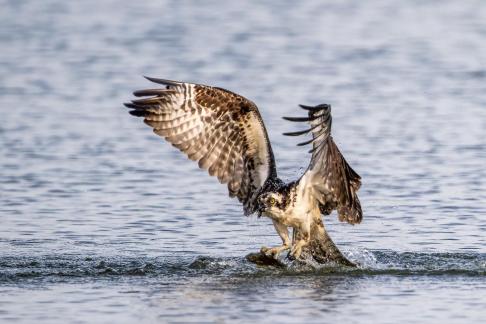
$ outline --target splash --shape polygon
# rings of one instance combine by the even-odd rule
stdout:
[[[207,256],[199,256],[195,258],[159,257],[135,257],[129,256],[95,257],[64,255],[24,256],[8,256],[0,258],[0,282],[14,282],[43,279],[58,280],[69,278],[120,278],[133,276],[168,277],[219,276],[227,277],[250,276],[318,275],[396,275],[400,276],[417,275],[421,276],[434,275],[451,275],[486,276],[486,253],[429,253],[358,250],[351,250],[346,252],[346,256],[358,264],[357,268],[343,266],[331,263],[324,265],[313,262],[293,262],[285,260],[275,265],[256,265],[241,257],[228,257],[222,258]]]

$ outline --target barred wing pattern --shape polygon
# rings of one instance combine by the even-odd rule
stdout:
[[[242,96],[223,89],[202,85],[146,77],[150,81],[165,85],[165,89],[152,89],[135,91],[134,96],[142,97],[124,105],[131,109],[130,114],[144,118],[145,123],[152,127],[155,133],[163,137],[174,146],[187,155],[190,159],[198,162],[200,168],[208,170],[209,174],[218,178],[221,183],[227,183],[230,196],[238,198],[243,204],[245,215],[255,212],[255,199],[258,192],[269,178],[277,178],[274,157],[263,121],[255,104]]]
[[[300,105],[300,107],[308,111],[308,117],[284,117],[286,120],[298,122],[308,122],[311,127],[307,130],[283,134],[290,136],[296,136],[308,133],[312,133],[312,139],[297,145],[312,144],[313,148],[309,151],[312,155],[308,168],[300,180],[304,186],[311,186],[314,197],[319,201],[320,210],[324,214],[330,214],[332,210],[337,209],[340,221],[345,221],[351,224],[356,224],[361,222],[362,218],[362,209],[358,198],[357,193],[361,185],[361,178],[348,164],[334,142],[331,133],[331,127],[332,121],[330,105],[324,104],[313,107]]]

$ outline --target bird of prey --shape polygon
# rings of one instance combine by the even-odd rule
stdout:
[[[208,170],[209,174],[217,177],[220,182],[227,185],[230,197],[236,197],[243,205],[244,215],[256,214],[269,217],[283,242],[281,246],[270,248],[261,248],[263,253],[276,257],[283,251],[290,250],[289,256],[296,259],[300,257],[302,250],[310,242],[310,227],[313,222],[321,222],[321,215],[328,215],[336,209],[340,220],[357,225],[362,219],[362,210],[357,194],[361,184],[361,178],[348,164],[331,137],[331,106],[327,104],[312,106],[299,105],[307,112],[307,117],[282,117],[288,121],[309,123],[310,129],[287,133],[283,135],[296,136],[310,133],[313,138],[297,145],[312,144],[310,164],[304,174],[296,181],[285,183],[278,177],[273,153],[263,121],[256,105],[251,101],[240,95],[218,87],[145,77],[151,81],[165,87],[135,91],[133,96],[142,97],[125,104],[131,115],[144,118],[144,122],[153,128],[153,131],[184,153],[190,159],[198,162],[200,168]],[[293,227],[294,241],[290,241],[288,229]]]

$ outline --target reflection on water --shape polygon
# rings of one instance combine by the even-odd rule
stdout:
[[[486,8],[480,0],[466,3],[451,1],[398,3],[375,1],[305,2],[255,2],[190,4],[178,1],[104,2],[5,1],[0,12],[0,112],[0,320],[8,322],[118,322],[151,321],[190,322],[267,321],[344,322],[473,322],[484,318],[485,287],[486,173],[486,69]],[[124,110],[121,103],[129,99],[133,90],[152,86],[140,76],[147,75],[218,85],[243,94],[258,104],[268,129],[281,177],[290,180],[300,176],[310,157],[292,140],[280,135],[293,127],[279,117],[294,114],[298,104],[332,103],[334,137],[349,162],[364,177],[360,197],[365,211],[364,222],[356,227],[340,223],[333,216],[325,220],[333,238],[350,258],[363,266],[357,270],[328,267],[321,269],[261,269],[244,261],[243,256],[279,241],[268,219],[244,218],[238,202],[229,199],[225,190]]]

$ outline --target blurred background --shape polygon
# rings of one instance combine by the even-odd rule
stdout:
[[[482,1],[239,1],[46,1],[0,0],[0,320],[59,322],[149,321],[186,322],[300,320],[310,322],[326,319],[380,323],[389,321],[471,322],[483,317],[486,292],[486,181],[486,4]],[[334,214],[324,220],[333,239],[350,258],[361,263],[363,268],[350,274],[337,270],[299,273],[255,268],[243,259],[246,254],[280,242],[269,219],[245,218],[237,201],[229,199],[225,188],[155,134],[139,120],[128,115],[122,103],[131,99],[132,90],[155,87],[141,75],[208,84],[227,88],[257,103],[270,136],[280,175],[286,180],[296,179],[304,172],[310,157],[306,149],[295,146],[298,140],[280,135],[298,128],[280,117],[301,114],[296,105],[330,103],[333,107],[333,136],[350,165],[364,178],[360,196],[364,211],[363,223],[355,226],[339,223]]]

